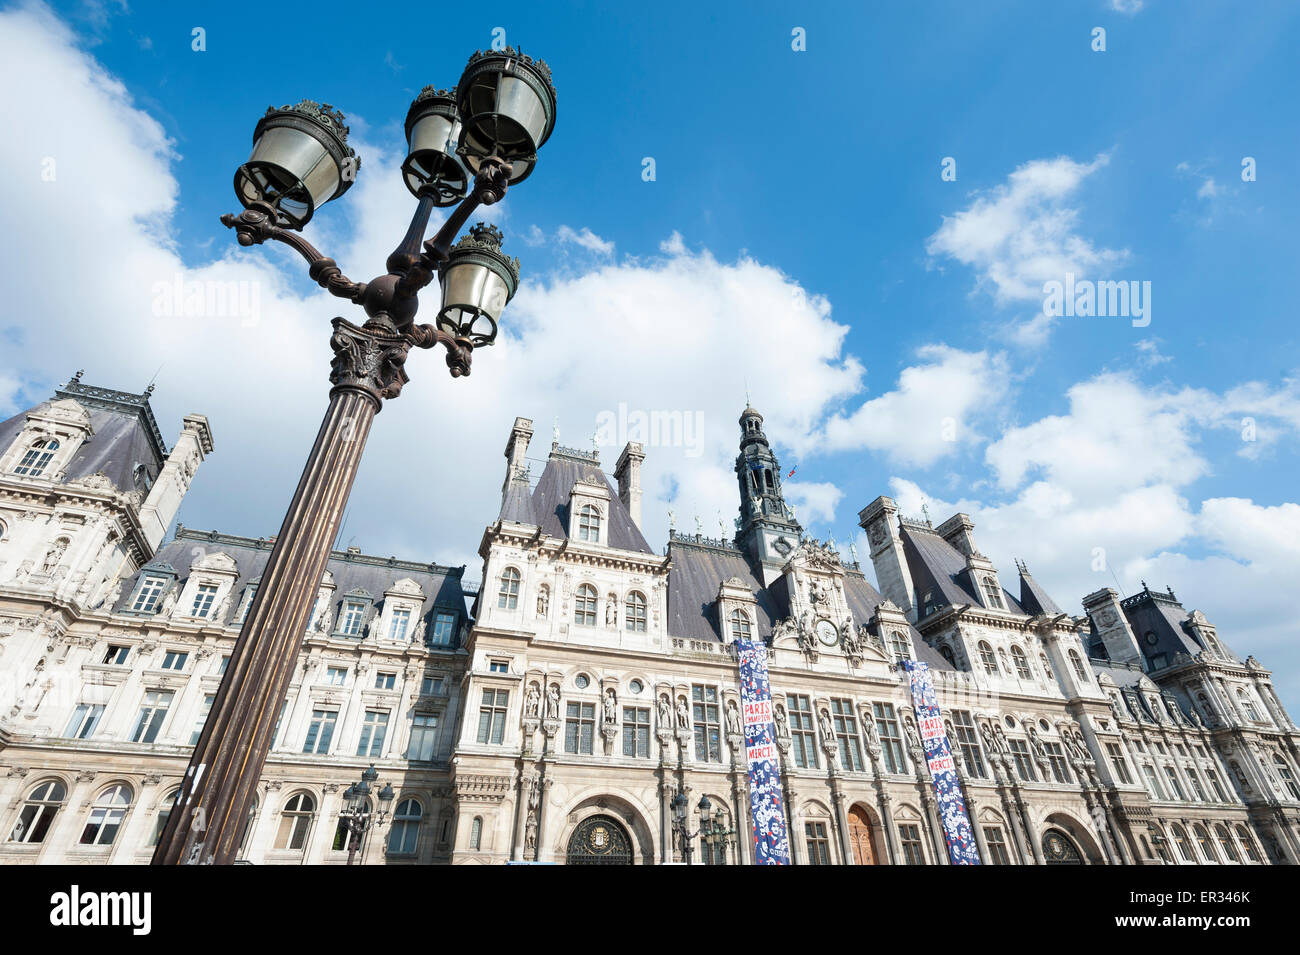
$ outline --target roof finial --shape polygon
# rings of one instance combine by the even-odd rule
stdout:
[[[702,536],[702,521],[697,513],[694,517],[696,528],[696,536],[698,537]]]
[[[930,515],[926,503],[923,501],[921,505],[921,509],[927,524],[931,523]]]
[[[675,512],[671,507],[667,511],[669,526],[670,531],[675,531],[676,527],[676,516]]]
[[[558,423],[558,416],[554,417],[553,430],[553,444],[558,445],[560,433]]]
[[[79,369],[68,383],[70,385],[75,383],[79,383],[85,371]]]

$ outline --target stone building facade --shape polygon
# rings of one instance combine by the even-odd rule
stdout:
[[[343,791],[371,763],[394,794],[389,814],[359,847],[362,861],[372,863],[664,863],[746,864],[753,862],[734,640],[766,640],[793,857],[797,864],[945,864],[947,855],[900,659],[923,660],[932,671],[981,856],[987,864],[1262,864],[1300,861],[1299,734],[1258,661],[1238,658],[1202,613],[1186,611],[1171,593],[1099,591],[1084,598],[1082,616],[1063,611],[1019,562],[1013,584],[976,547],[972,522],[961,513],[938,525],[904,517],[882,496],[860,511],[879,591],[856,560],[805,536],[783,496],[780,467],[753,408],[740,417],[738,532],[726,541],[670,530],[666,554],[655,554],[640,527],[642,447],[630,442],[607,477],[596,454],[553,445],[535,481],[525,463],[533,425],[517,418],[508,438],[500,510],[481,537],[482,585],[467,609],[461,569],[341,552],[332,555],[244,841],[243,857],[255,863],[344,863],[348,853],[338,821]],[[160,542],[212,440],[204,418],[190,415],[168,453],[144,396],[91,388],[74,379],[50,401],[0,425],[0,850],[0,862],[146,862],[273,542],[185,529]],[[682,793],[689,808],[684,842],[674,823],[673,799]],[[699,836],[704,796],[717,837]]]

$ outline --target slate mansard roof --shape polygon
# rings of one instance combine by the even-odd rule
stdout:
[[[942,599],[935,600],[933,604],[959,606],[967,604],[983,606],[977,582],[971,579],[964,556],[955,547],[932,530],[925,529],[911,522],[902,523],[900,532],[908,565],[917,594],[921,594],[934,589]],[[1037,611],[1027,609],[1003,587],[1001,591],[1007,611],[1033,616]],[[1047,598],[1052,607],[1057,606]]]
[[[512,476],[504,494],[499,519],[537,526],[547,535],[558,538],[568,538],[570,493],[579,480],[595,480],[605,485],[610,491],[608,546],[618,549],[650,554],[654,553],[618,495],[618,491],[601,468],[595,455],[553,446],[545,467],[530,495],[526,478],[518,474]]]
[[[149,481],[156,479],[166,459],[167,451],[149,402],[149,391],[139,395],[86,385],[75,378],[56,392],[55,397],[0,423],[0,448],[7,448],[26,427],[28,415],[48,411],[54,400],[73,399],[88,412],[93,433],[78,449],[64,469],[68,482],[102,472],[121,491],[136,490],[135,470],[138,465],[144,465]]]
[[[420,615],[431,626],[433,610],[454,611],[462,621],[467,616],[462,580],[464,567],[450,567],[363,555],[359,553],[333,551],[326,566],[336,584],[331,611],[336,621],[343,597],[364,591],[370,609],[382,603],[384,593],[400,580],[410,578],[419,585],[425,596]],[[259,580],[270,557],[273,541],[187,529],[179,524],[175,539],[164,545],[150,562],[128,580],[113,610],[122,611],[128,607],[141,576],[150,573],[174,573],[182,584],[189,576],[192,565],[204,557],[219,552],[236,560],[238,573],[225,619],[214,623],[228,624],[237,612],[241,596],[249,585]]]

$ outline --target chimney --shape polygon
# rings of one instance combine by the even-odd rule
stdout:
[[[957,513],[936,528],[936,532],[947,542],[964,556],[969,557],[977,552],[973,536],[974,525],[969,516],[963,513]]]
[[[643,447],[639,442],[628,442],[618,458],[614,474],[618,484],[620,499],[627,509],[636,527],[641,528],[641,498],[642,494],[640,477],[641,465],[645,458]]]
[[[1139,664],[1143,662],[1143,654],[1124,614],[1118,594],[1114,589],[1104,588],[1083,598],[1084,608],[1099,633],[1108,657],[1113,662],[1127,664]]]
[[[184,417],[182,430],[157,479],[152,486],[139,512],[140,524],[152,551],[156,550],[175,516],[199,466],[213,449],[212,437],[207,418],[203,415],[191,414]]]
[[[914,619],[914,587],[897,527],[897,503],[892,499],[881,495],[859,513],[859,524],[867,533],[870,549],[870,554],[882,594]]]
[[[504,452],[508,464],[502,490],[503,496],[511,481],[524,467],[525,456],[533,433],[532,420],[521,417],[516,417],[513,427]]]

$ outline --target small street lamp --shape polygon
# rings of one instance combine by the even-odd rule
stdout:
[[[339,814],[340,822],[344,827],[347,834],[348,857],[347,865],[353,865],[356,852],[366,833],[374,823],[384,824],[395,793],[388,782],[378,794],[380,809],[377,814],[372,812],[369,800],[370,784],[376,781],[378,775],[373,763],[362,774],[360,782],[349,786],[343,795],[344,807]]]
[[[736,831],[727,828],[724,821],[714,816],[712,804],[707,795],[702,796],[697,808],[700,819],[700,828],[695,832],[689,832],[688,821],[688,799],[680,789],[671,803],[673,829],[677,836],[687,865],[692,865],[693,846],[690,841],[699,836],[704,847],[708,864],[712,864],[719,846],[724,850],[724,861],[726,848],[734,845],[734,840],[729,839]]]
[[[494,343],[503,310],[518,288],[518,262],[502,253],[502,233],[493,226],[479,224],[455,241],[474,209],[497,202],[536,169],[537,153],[555,128],[556,94],[546,62],[510,48],[473,53],[455,88],[425,87],[410,105],[405,125],[408,151],[401,168],[403,182],[418,202],[405,236],[386,261],[387,274],[357,283],[299,234],[321,207],[347,193],[362,164],[350,145],[344,114],[332,106],[308,100],[267,110],[254,129],[252,152],[234,174],[234,188],[243,212],[221,216],[243,247],[281,241],[308,262],[308,276],[332,294],[361,307],[366,317],[360,326],[339,317],[332,320],[329,406],[265,568],[153,858],[153,865],[233,863],[328,560],[375,415],[409,381],[404,366],[410,349],[442,346],[453,378],[469,375],[473,350]],[[419,292],[437,278],[441,293],[432,324],[415,324]],[[434,207],[456,206],[433,239],[424,239]],[[264,400],[274,403],[276,381],[263,382]],[[412,501],[428,492],[412,483]]]

